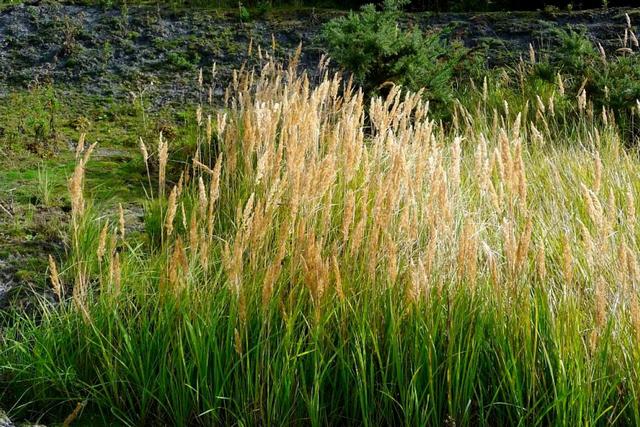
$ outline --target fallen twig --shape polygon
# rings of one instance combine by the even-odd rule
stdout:
[[[8,210],[1,202],[0,204],[0,208],[9,216],[13,218],[13,213]]]

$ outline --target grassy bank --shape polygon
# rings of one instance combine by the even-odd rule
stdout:
[[[141,204],[145,199],[143,184],[147,180],[142,161],[138,155],[137,138],[155,136],[161,128],[175,147],[191,131],[182,118],[191,113],[167,108],[151,111],[139,102],[109,99],[80,93],[72,88],[53,85],[41,85],[26,89],[14,89],[2,96],[0,132],[0,309],[2,313],[16,307],[33,313],[33,294],[49,293],[50,287],[46,281],[47,258],[50,253],[57,259],[65,257],[71,206],[67,188],[67,180],[73,172],[76,162],[74,152],[79,136],[86,133],[88,141],[99,141],[99,146],[87,168],[89,174],[87,194],[103,213],[117,211],[119,203],[123,205],[126,216],[134,218],[142,211]],[[141,225],[139,221],[129,223],[129,229],[139,229]]]
[[[80,402],[86,413],[130,425],[310,424],[425,425],[584,425],[640,422],[639,390],[640,382],[640,319],[637,206],[640,163],[636,151],[625,146],[612,112],[594,110],[586,91],[577,98],[564,95],[564,77],[539,89],[539,96],[505,91],[498,78],[476,83],[453,109],[451,123],[432,122],[428,105],[418,96],[392,88],[387,97],[368,100],[336,76],[310,86],[305,77],[267,62],[260,74],[240,73],[231,84],[224,109],[203,104],[197,111],[189,142],[178,151],[160,135],[159,142],[141,141],[141,170],[147,177],[144,233],[131,236],[118,213],[105,217],[82,191],[93,147],[80,150],[71,182],[70,256],[64,265],[50,264],[50,281],[60,305],[41,300],[41,317],[15,315],[0,344],[1,399],[17,415],[45,414],[46,419],[63,420]]]

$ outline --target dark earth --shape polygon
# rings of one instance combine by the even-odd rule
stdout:
[[[276,41],[276,55],[287,56],[302,42],[303,52],[302,64],[313,69],[323,51],[320,34],[323,23],[346,12],[308,9],[275,11],[247,22],[240,22],[237,11],[157,8],[149,6],[133,6],[108,9],[75,5],[49,1],[29,1],[0,10],[0,88],[4,92],[13,87],[24,87],[40,82],[53,82],[60,85],[70,85],[78,92],[106,97],[124,96],[154,87],[148,92],[155,103],[183,102],[191,91],[197,69],[217,63],[220,93],[232,70],[248,59],[247,46],[252,39],[254,49],[271,50],[272,34]],[[428,31],[447,27],[451,29],[450,37],[461,40],[470,49],[486,48],[486,57],[489,65],[511,64],[514,58],[527,51],[530,42],[535,46],[552,46],[555,39],[553,29],[562,26],[583,27],[594,40],[602,43],[605,48],[619,46],[619,37],[625,26],[625,11],[633,19],[640,16],[640,9],[612,9],[607,10],[523,12],[416,14],[408,14],[407,25],[416,25]]]

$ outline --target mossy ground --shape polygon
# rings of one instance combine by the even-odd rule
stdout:
[[[30,303],[30,295],[49,292],[46,273],[48,253],[64,259],[70,206],[67,188],[67,182],[75,166],[75,148],[81,133],[86,133],[86,143],[98,142],[92,159],[87,166],[87,192],[99,209],[115,216],[119,205],[123,204],[129,227],[134,231],[140,228],[142,205],[146,197],[145,190],[147,179],[138,149],[139,137],[153,143],[161,129],[173,140],[179,140],[181,136],[176,129],[185,116],[191,113],[168,109],[152,112],[145,111],[145,107],[134,103],[89,97],[61,88],[47,86],[26,90],[15,90],[6,95],[0,107],[0,246],[0,280],[4,285],[4,292],[0,292],[0,304],[17,306],[24,310]]]

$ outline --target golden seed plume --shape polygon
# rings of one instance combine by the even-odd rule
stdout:
[[[177,188],[174,186],[169,196],[166,216],[165,217],[165,230],[167,237],[171,236],[173,232],[174,226],[174,220],[177,210]]]
[[[61,282],[56,264],[52,256],[50,254],[48,258],[50,274],[50,279],[52,286],[54,292],[59,301],[61,301],[63,296],[63,288]]]
[[[119,227],[119,234],[120,238],[124,241],[125,237],[125,231],[126,233],[125,227],[125,223],[124,210],[121,203],[119,203],[119,223],[118,221]]]
[[[106,252],[106,247],[109,224],[107,220],[102,228],[99,237],[99,239],[97,251],[97,257],[99,262],[102,262]]]

